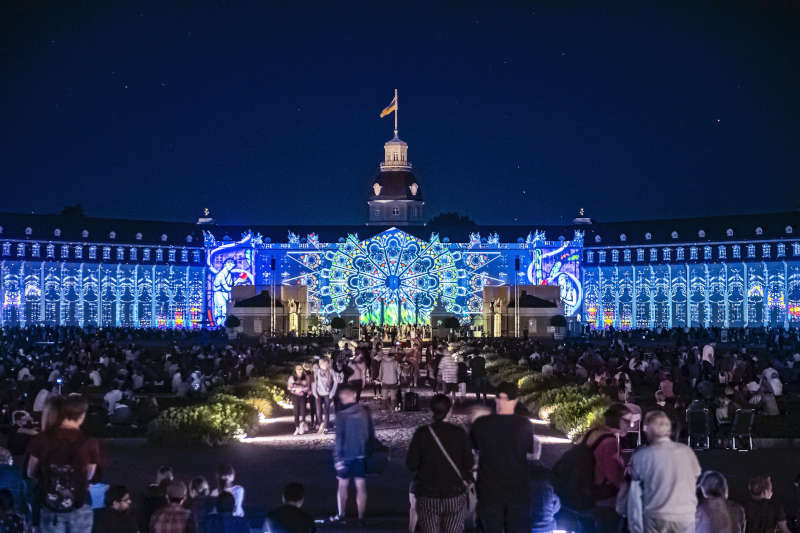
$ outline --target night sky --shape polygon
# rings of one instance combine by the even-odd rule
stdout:
[[[397,87],[400,97],[399,129],[419,178],[429,214],[456,210],[483,224],[545,224],[571,220],[581,206],[596,220],[622,220],[781,211],[800,208],[798,129],[800,122],[800,13],[795,9],[758,5],[681,10],[651,7],[546,9],[410,9],[397,2],[383,9],[350,7],[289,9],[226,2],[210,9],[171,9],[88,1],[82,8],[6,7],[0,18],[2,58],[0,172],[0,211],[49,213],[78,202],[92,216],[192,221],[208,206],[220,224],[357,224],[365,221],[367,192],[393,128],[391,117],[377,117]]]

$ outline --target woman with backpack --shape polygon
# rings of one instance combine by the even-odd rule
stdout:
[[[590,429],[581,440],[563,455],[553,468],[553,478],[554,486],[562,504],[562,509],[580,524],[581,530],[599,533],[618,533],[620,518],[615,509],[617,494],[624,481],[625,465],[622,460],[617,437],[625,434],[630,427],[633,414],[625,404],[615,403],[608,407],[603,416],[603,425]]]

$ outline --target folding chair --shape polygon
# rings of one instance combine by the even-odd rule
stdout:
[[[710,439],[711,427],[709,410],[706,408],[699,409],[695,408],[686,410],[687,429],[688,435],[687,444],[695,449],[710,449]]]
[[[740,450],[739,446],[741,440],[746,440],[748,447],[745,451],[753,450],[752,429],[755,418],[755,412],[751,409],[737,409],[734,415],[730,433],[732,450]]]

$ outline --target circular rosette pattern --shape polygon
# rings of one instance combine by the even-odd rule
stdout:
[[[365,241],[359,241],[353,234],[330,255],[330,269],[327,273],[333,310],[340,312],[352,301],[359,311],[362,322],[367,322],[391,325],[423,323],[429,322],[431,312],[439,300],[450,309],[464,290],[458,287],[459,275],[455,260],[448,247],[443,245],[434,237],[429,243],[399,230],[391,229]]]

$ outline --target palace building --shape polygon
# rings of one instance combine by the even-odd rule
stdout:
[[[453,315],[483,335],[544,335],[553,315],[564,315],[570,324],[604,328],[800,326],[800,212],[604,223],[581,214],[566,226],[479,226],[465,230],[427,226],[423,190],[408,158],[408,145],[396,135],[384,145],[384,159],[367,193],[368,216],[362,226],[228,226],[216,224],[207,212],[195,223],[185,223],[93,218],[78,214],[38,215],[0,213],[0,322],[3,326],[52,325],[188,328],[223,325],[230,313],[244,321],[247,331],[305,332],[340,315],[350,323],[407,324],[436,324]]]

